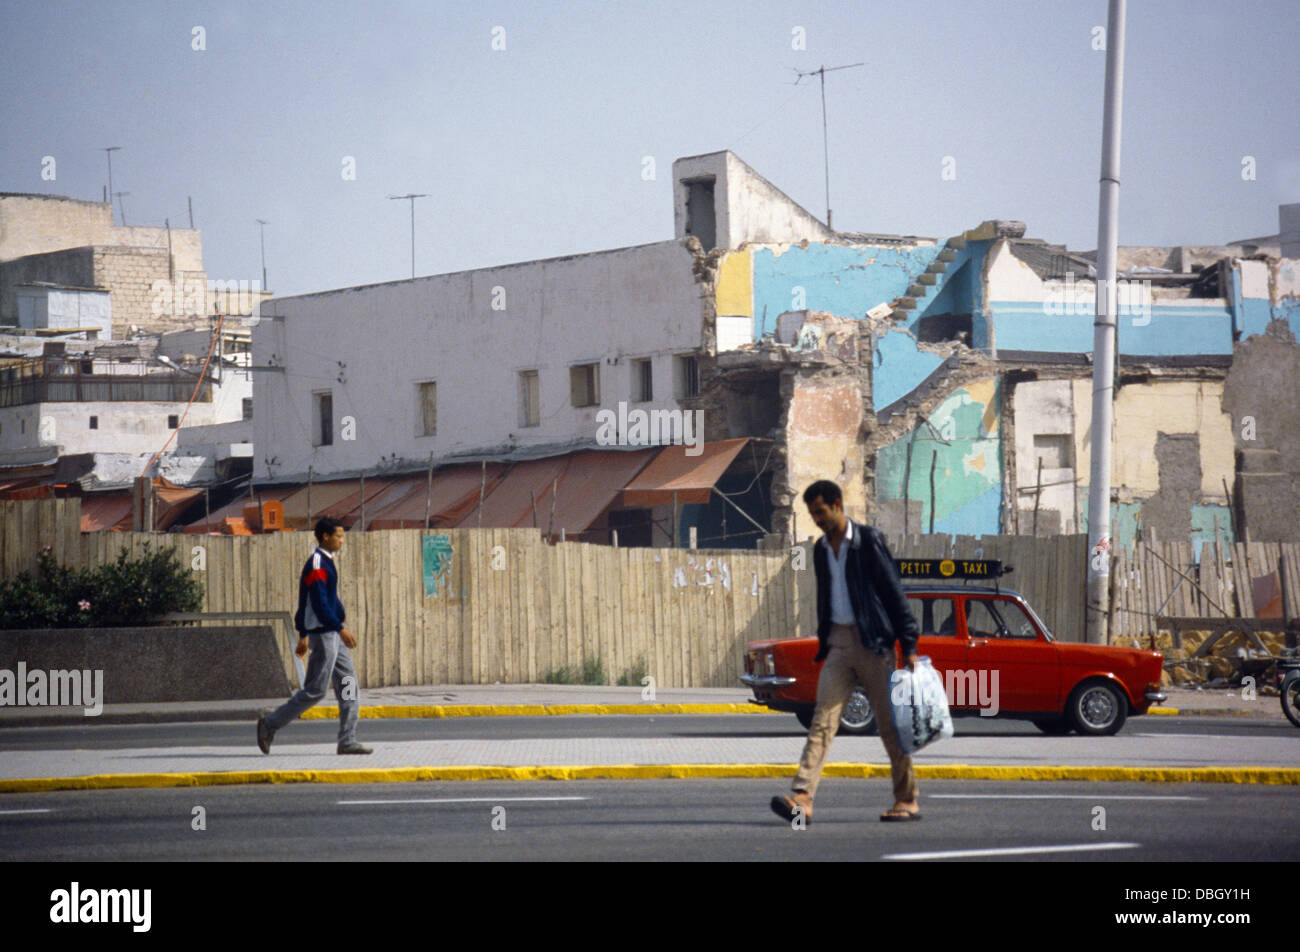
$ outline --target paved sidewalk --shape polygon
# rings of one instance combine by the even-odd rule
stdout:
[[[642,688],[536,684],[404,686],[362,689],[362,717],[409,717],[631,713],[660,714],[676,713],[741,714],[771,713],[768,709],[749,703],[752,694],[747,688],[656,688],[653,702],[642,698]],[[255,720],[260,710],[278,706],[285,698],[137,704],[105,704],[100,715],[88,718],[80,708],[52,707],[0,707],[0,726],[73,725],[241,720]],[[1254,701],[1240,698],[1240,691],[1200,690],[1168,687],[1169,700],[1152,714],[1173,714],[1281,718],[1277,694],[1258,694]],[[337,712],[331,704],[323,703],[308,713],[313,717],[333,718]],[[676,705],[692,706],[671,710]]]

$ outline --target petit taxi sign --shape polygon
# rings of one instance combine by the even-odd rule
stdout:
[[[895,561],[901,578],[950,579],[956,580],[977,579],[995,579],[1009,571],[1010,567],[1004,568],[1001,560],[933,559],[899,559]]]

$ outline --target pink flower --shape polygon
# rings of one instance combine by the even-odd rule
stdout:
[[[91,607],[91,603],[87,600],[84,599],[79,602],[79,609],[83,612],[88,612]]]

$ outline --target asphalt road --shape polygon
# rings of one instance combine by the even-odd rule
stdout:
[[[768,800],[786,786],[774,781],[726,780],[439,783],[356,785],[314,784],[187,789],[146,789],[7,795],[0,801],[0,859],[5,861],[501,860],[552,861],[589,860],[852,860],[923,861],[935,859],[1085,862],[1295,860],[1300,854],[1300,823],[1292,787],[1204,784],[929,782],[921,790],[922,822],[884,825],[876,817],[890,800],[887,781],[830,778],[821,787],[812,824],[796,831],[769,812]],[[202,807],[205,829],[194,830],[196,807]]]
[[[358,734],[366,742],[409,741],[433,738],[467,740],[582,738],[718,738],[806,737],[794,716],[772,715],[607,715],[597,716],[495,717],[362,720]],[[97,724],[73,727],[17,727],[0,729],[0,752],[89,749],[102,750],[148,747],[214,747],[253,745],[253,720],[156,724]],[[1130,719],[1119,735],[1125,737],[1141,734],[1300,739],[1300,732],[1278,713],[1276,721],[1228,717],[1144,717]],[[1045,752],[1080,739],[1073,735],[1049,739],[1029,722],[971,718],[954,720],[955,737],[1025,737]],[[297,721],[276,736],[276,747],[328,744],[336,738],[337,722],[327,720]]]

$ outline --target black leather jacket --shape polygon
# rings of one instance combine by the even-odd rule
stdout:
[[[895,565],[882,533],[875,529],[851,521],[854,535],[846,558],[845,575],[849,597],[863,646],[878,654],[889,654],[897,639],[904,658],[915,651],[919,636],[919,628],[912,614]],[[819,648],[815,660],[823,662],[829,651],[828,637],[831,625],[831,585],[829,563],[829,545],[824,536],[814,547],[814,566],[816,575]]]

